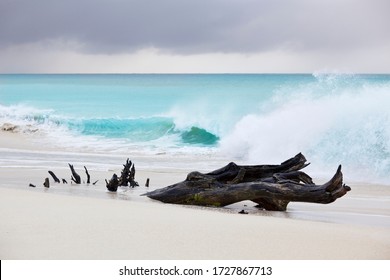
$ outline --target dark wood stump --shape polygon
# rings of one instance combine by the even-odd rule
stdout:
[[[135,181],[135,166],[133,162],[128,159],[127,159],[125,164],[123,165],[123,169],[122,169],[120,178],[119,179],[119,185],[122,186],[130,186],[132,187],[139,186],[138,182]]]
[[[43,182],[44,187],[49,188],[50,186],[49,178],[45,178],[44,184]]]
[[[116,192],[118,188],[119,184],[118,176],[115,174],[113,174],[112,179],[111,177],[110,181],[105,180],[106,182],[106,188],[107,186],[108,191],[112,192]]]

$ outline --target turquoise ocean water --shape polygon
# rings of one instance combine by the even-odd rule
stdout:
[[[182,75],[138,74],[83,75],[0,75],[0,124],[11,123],[18,125],[24,133],[39,133],[45,141],[54,145],[99,152],[111,151],[129,154],[134,151],[155,154],[163,153],[174,155],[178,153],[191,155],[218,154],[232,160],[249,164],[278,163],[300,152],[304,153],[313,166],[313,171],[319,174],[324,170],[334,169],[341,163],[352,179],[390,183],[390,75],[318,74],[287,75],[277,74],[206,74]]]

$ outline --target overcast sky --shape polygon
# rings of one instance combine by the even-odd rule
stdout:
[[[85,72],[110,73],[159,73],[260,72],[309,72],[322,71],[390,73],[390,0],[184,0],[0,0],[0,72],[5,73],[81,73]]]

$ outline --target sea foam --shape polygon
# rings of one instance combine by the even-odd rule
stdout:
[[[43,143],[78,151],[122,153],[169,154],[181,153],[189,156],[218,154],[228,161],[238,161],[246,164],[279,163],[301,151],[312,164],[308,168],[311,174],[329,177],[341,163],[346,175],[355,180],[389,183],[390,157],[390,75],[316,74],[310,75],[105,75],[0,75],[0,123],[10,123],[30,129],[25,133],[39,133]]]
[[[281,89],[272,101],[268,103],[268,111],[244,116],[236,123],[232,131],[221,140],[221,150],[225,153],[250,163],[268,162],[279,162],[284,158],[294,155],[298,151],[304,153],[313,164],[310,168],[318,174],[326,175],[325,170],[334,171],[329,168],[336,168],[338,164],[342,164],[348,175],[357,180],[388,182],[388,175],[390,171],[390,113],[389,109],[390,101],[390,85],[388,81],[381,83],[370,83],[352,75],[320,75],[315,82],[300,86],[294,89]]]

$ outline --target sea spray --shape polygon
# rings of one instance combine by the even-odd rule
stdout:
[[[310,173],[326,177],[333,173],[338,164],[342,164],[347,177],[358,180],[389,183],[390,162],[390,75],[317,74],[298,75],[0,75],[0,123],[6,122],[35,128],[25,131],[40,133],[45,144],[68,148],[72,150],[154,154],[163,153],[170,154],[185,153],[191,156],[217,153],[230,161],[234,160],[249,164],[264,163],[277,163],[302,151],[312,163]]]
[[[269,111],[256,114],[249,114],[241,118],[235,125],[231,133],[221,140],[221,150],[225,153],[250,163],[263,162],[277,162],[284,158],[292,155],[298,151],[303,152],[313,164],[310,168],[319,175],[329,175],[326,171],[342,163],[346,171],[353,179],[380,182],[388,182],[388,176],[390,169],[390,113],[389,109],[390,101],[390,82],[386,80],[378,84],[353,76],[339,76],[321,77],[312,83],[300,86],[293,90],[289,88],[287,93],[280,89],[273,101],[269,102]]]

